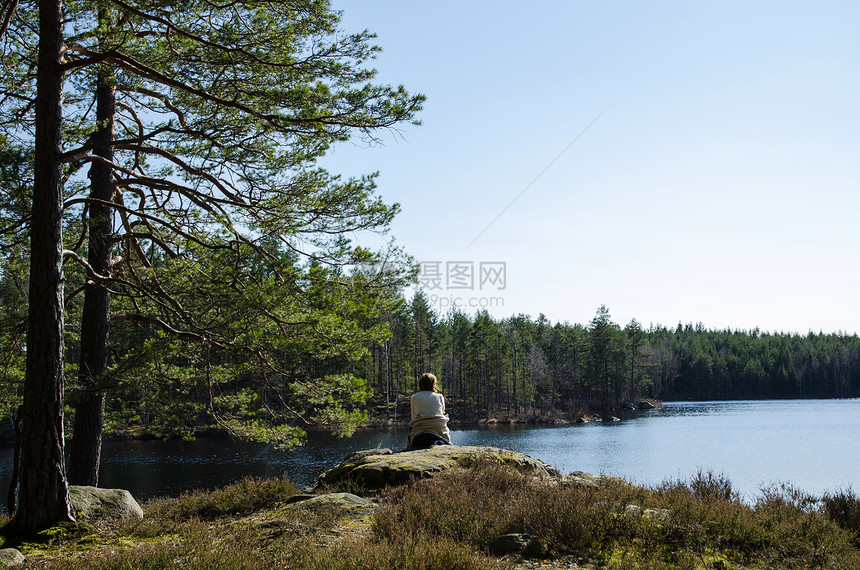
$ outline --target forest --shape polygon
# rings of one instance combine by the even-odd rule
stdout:
[[[599,306],[593,319],[585,324],[551,323],[541,314],[536,319],[524,314],[497,320],[484,311],[471,316],[455,311],[441,317],[430,311],[426,297],[420,291],[389,320],[392,338],[373,348],[374,370],[366,375],[374,380],[376,398],[412,391],[415,384],[409,380],[425,369],[435,371],[444,382],[446,398],[470,417],[521,417],[531,415],[575,414],[615,408],[642,400],[698,400],[860,397],[860,339],[857,335],[812,333],[806,335],[736,330],[708,330],[702,324],[680,324],[672,328],[654,324],[645,329],[635,319],[623,326],[613,322],[608,308]]]

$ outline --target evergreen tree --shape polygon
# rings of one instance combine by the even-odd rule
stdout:
[[[629,383],[627,393],[627,401],[632,402],[637,398],[637,366],[642,354],[641,348],[644,341],[644,334],[639,323],[634,318],[624,329],[627,338],[629,363],[628,372]]]
[[[400,88],[371,84],[374,72],[364,64],[375,52],[368,33],[340,35],[336,15],[325,2],[238,2],[220,6],[207,2],[128,2],[105,0],[93,4],[69,2],[67,15],[69,37],[48,27],[47,12],[60,12],[60,4],[40,3],[40,20],[25,4],[3,3],[4,67],[12,72],[5,86],[2,115],[18,119],[4,124],[18,141],[28,141],[30,125],[35,125],[36,184],[33,193],[34,213],[10,225],[13,230],[35,230],[40,214],[54,207],[49,217],[57,225],[60,211],[78,211],[92,232],[87,257],[72,247],[65,255],[85,266],[89,282],[84,303],[87,316],[108,314],[106,290],[116,288],[138,310],[122,315],[211,348],[209,323],[190,312],[169,292],[152,263],[153,254],[171,261],[190,260],[205,250],[251,251],[262,260],[277,255],[263,243],[263,236],[274,236],[308,262],[299,273],[280,276],[282,285],[301,292],[303,283],[319,282],[306,290],[327,289],[323,281],[347,291],[360,282],[343,279],[343,271],[314,271],[314,263],[335,267],[388,260],[390,270],[376,277],[390,288],[405,277],[396,249],[384,256],[353,245],[345,236],[385,229],[397,210],[373,196],[373,177],[343,181],[314,166],[314,161],[334,144],[357,134],[372,140],[375,130],[410,120],[423,101]],[[81,441],[99,438],[103,395],[98,379],[105,371],[105,352],[107,317],[101,316],[83,338],[82,396],[76,429]],[[341,376],[300,378],[310,391],[292,390],[294,395],[324,403],[332,391],[343,391]],[[96,444],[81,447],[75,455],[83,463],[71,471],[90,481],[99,468]],[[65,74],[72,76],[67,120],[60,123],[61,97],[53,95],[49,117],[41,86],[51,83],[51,93],[61,93]],[[53,170],[52,192],[59,193],[61,163],[70,177],[64,203],[61,195],[49,204],[41,175]],[[49,288],[62,279],[41,280],[46,263],[37,248],[31,248],[33,282]],[[36,66],[29,65],[36,46],[33,31],[37,29],[40,47],[52,40],[66,61],[41,55]],[[89,163],[93,190],[83,195],[73,176]],[[42,325],[31,291],[30,334],[43,337]],[[293,319],[283,331],[311,334],[316,323]],[[52,386],[62,410],[62,367],[51,368]],[[45,152],[43,121],[51,120],[53,151]],[[98,227],[112,218],[115,210],[121,231],[117,235]],[[33,69],[40,87],[35,106],[30,105],[28,87],[34,81]],[[41,304],[54,324],[62,321],[62,310]],[[254,346],[223,342],[219,348],[249,352]],[[70,149],[61,154],[59,140],[63,126]],[[58,226],[45,235],[62,247]],[[61,357],[61,339],[51,359]],[[39,344],[28,344],[28,359]]]
[[[602,304],[591,322],[589,332],[589,369],[594,382],[593,386],[600,393],[599,401],[602,408],[611,408],[611,400],[614,388],[616,388],[619,380],[617,362],[619,354],[618,337],[618,326],[612,323],[608,309]]]

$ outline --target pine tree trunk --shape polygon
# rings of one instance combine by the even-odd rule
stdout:
[[[107,370],[109,362],[108,341],[110,322],[110,292],[104,283],[91,280],[85,290],[81,326],[81,349],[79,379],[83,390],[75,404],[75,419],[69,469],[69,479],[72,484],[97,486],[104,416],[105,394],[100,378]],[[112,215],[115,187],[111,166],[94,161],[90,169],[91,190],[88,225],[88,261],[94,272],[101,276],[110,276],[113,239]],[[99,72],[96,91],[97,123],[100,127],[93,135],[94,153],[109,162],[113,161],[114,124],[116,107],[114,78],[107,70]],[[99,18],[103,25],[110,26],[106,8],[100,5]]]
[[[31,226],[31,252],[26,374],[24,391],[18,507],[8,527],[13,532],[29,532],[64,521],[73,521],[65,472],[63,421],[63,308],[61,135],[63,70],[61,66],[62,49],[62,3],[57,0],[40,0],[40,15],[37,81],[34,181]]]
[[[96,279],[89,281],[85,289],[81,325],[81,351],[79,377],[82,391],[75,402],[75,416],[69,466],[69,480],[71,484],[97,486],[106,395],[100,377],[107,371],[109,362],[108,341],[110,322],[110,292],[105,284]],[[106,276],[110,275],[113,238],[112,215],[115,186],[111,166],[94,161],[89,174],[91,181],[91,202],[89,206],[88,262],[97,275]],[[97,94],[97,121],[101,128],[92,136],[97,147],[93,152],[110,162],[114,159],[112,146],[116,103],[112,77],[106,72],[99,72]]]
[[[73,436],[70,447],[69,472],[68,476],[70,484],[77,485],[98,486],[98,475],[100,460],[105,401],[106,397],[104,391],[94,392],[88,391],[80,394],[75,405],[75,414]]]

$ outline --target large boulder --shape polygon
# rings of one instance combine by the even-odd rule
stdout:
[[[377,488],[385,485],[405,483],[417,478],[426,478],[443,471],[465,467],[487,460],[514,467],[540,478],[554,478],[560,476],[556,468],[542,461],[518,452],[498,448],[482,446],[461,446],[443,445],[420,450],[416,450],[393,453],[388,449],[364,451],[349,456],[339,465],[323,473],[318,480],[318,486],[348,481],[361,484],[368,488]]]
[[[117,489],[105,489],[88,486],[69,486],[70,502],[74,513],[82,518],[89,519],[95,518],[110,519],[118,519],[129,518],[142,519],[144,515],[140,506],[127,490]]]

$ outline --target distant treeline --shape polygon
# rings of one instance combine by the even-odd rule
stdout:
[[[481,311],[472,317],[456,311],[440,317],[433,313],[425,296],[419,291],[401,312],[389,316],[392,338],[373,349],[373,369],[364,372],[374,386],[376,409],[393,411],[397,396],[415,391],[415,378],[425,370],[437,373],[450,405],[473,417],[541,415],[616,408],[626,402],[636,402],[642,399],[681,400],[811,398],[860,397],[860,339],[857,335],[812,333],[806,335],[736,330],[707,330],[703,325],[651,326],[645,330],[635,319],[623,326],[613,322],[607,307],[601,306],[588,324],[550,323],[542,314],[536,319],[523,315],[498,320]]]
[[[115,322],[110,339],[115,362],[103,382],[110,387],[105,412],[105,434],[109,437],[186,437],[209,430],[239,432],[232,418],[245,418],[240,436],[267,441],[272,439],[263,428],[270,415],[289,411],[302,418],[289,424],[339,430],[345,416],[352,426],[363,424],[366,411],[374,422],[388,418],[408,419],[408,398],[416,389],[419,375],[428,370],[438,375],[452,418],[468,421],[490,418],[548,419],[617,408],[626,402],[679,400],[860,397],[860,337],[846,334],[781,334],[734,330],[706,330],[702,325],[654,326],[644,328],[634,320],[622,326],[612,321],[608,308],[601,306],[587,324],[552,323],[544,316],[519,315],[497,320],[485,312],[436,314],[420,292],[411,299],[392,302],[383,314],[353,319],[355,346],[348,352],[328,353],[323,341],[282,343],[273,357],[292,367],[293,376],[262,370],[256,357],[179,342],[141,326]],[[4,355],[0,377],[0,439],[10,439],[12,422],[22,393],[24,350],[21,324],[25,306],[4,302],[0,331]],[[67,327],[67,387],[73,399],[77,390],[75,379],[80,350],[75,327]],[[329,388],[306,387],[306,378],[325,378]],[[310,404],[296,410],[294,394],[304,397]],[[75,411],[67,407],[67,420]]]

